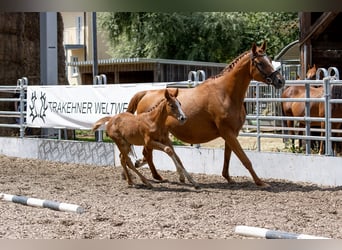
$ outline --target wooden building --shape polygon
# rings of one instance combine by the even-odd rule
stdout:
[[[300,33],[299,46],[300,50],[301,72],[303,76],[307,70],[307,65],[311,65],[316,64],[317,67],[329,68],[330,67],[337,67],[340,73],[342,70],[342,12],[300,12]]]
[[[106,59],[98,61],[98,70],[99,74],[106,74],[108,84],[119,83],[132,83],[155,82],[170,82],[185,81],[188,79],[188,75],[190,71],[204,70],[206,77],[208,77],[219,74],[226,66],[228,64],[222,63],[203,62],[195,61],[176,60],[162,59],[130,58],[125,59]],[[72,62],[66,65],[70,67],[77,67],[80,79],[80,84],[93,84],[92,66],[94,62],[90,61],[86,61],[84,62]]]

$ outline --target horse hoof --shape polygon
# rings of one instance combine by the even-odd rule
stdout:
[[[229,184],[236,184],[236,181],[229,177],[227,180]]]
[[[134,165],[136,169],[137,168],[138,168],[144,165],[145,163],[147,163],[142,160],[137,160]]]
[[[259,186],[259,187],[264,189],[272,187],[270,185],[264,182],[260,182],[262,183],[258,183],[257,186]]]
[[[163,179],[163,178],[159,180],[156,180],[160,183],[165,183],[170,181],[167,179]]]
[[[134,188],[135,184],[133,183],[128,183],[127,187],[130,188]]]
[[[155,175],[154,177],[153,175],[153,179],[155,179],[155,180],[160,182],[164,182],[164,178],[159,175]]]

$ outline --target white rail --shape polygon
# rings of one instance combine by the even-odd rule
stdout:
[[[271,86],[255,81],[251,82],[245,100],[245,105],[247,113],[245,124],[239,136],[257,137],[256,151],[261,151],[261,138],[306,139],[306,154],[310,154],[310,141],[315,140],[324,141],[326,146],[325,154],[330,156],[333,155],[332,146],[333,142],[342,142],[342,137],[334,135],[342,132],[341,128],[332,130],[332,124],[337,122],[342,123],[342,117],[331,117],[331,111],[330,104],[337,103],[342,103],[342,99],[331,99],[331,85],[342,85],[342,81],[338,79],[338,71],[334,68],[320,69],[318,71],[323,72],[325,76],[323,80],[289,80],[285,82],[287,86],[308,86],[312,85],[324,87],[324,95],[320,98],[281,98],[281,91],[275,89]],[[21,109],[12,111],[4,110],[0,110],[0,117],[12,117],[21,120],[16,124],[0,123],[0,127],[19,128],[20,132],[20,138],[24,137],[24,132],[26,127],[25,118],[26,114],[25,105],[26,101],[25,92],[29,81],[24,77],[18,80],[17,86],[0,86],[0,92],[19,93],[19,97],[7,98],[0,98],[0,102],[18,102]],[[281,102],[292,102],[290,101],[301,102],[305,102],[307,108],[311,102],[320,102],[325,104],[325,117],[312,117],[308,116],[300,117],[289,117],[281,115]],[[200,76],[204,81],[205,73],[201,71],[190,72],[188,81],[166,83],[168,87],[190,88],[202,83]],[[306,128],[289,128],[283,125],[286,120],[299,121],[305,122]],[[325,128],[310,128],[310,122],[325,122]],[[304,135],[291,135],[287,134],[289,131],[302,132]],[[313,136],[310,132],[321,132],[324,136]],[[101,75],[101,79],[106,80],[105,76]],[[311,114],[307,109],[306,114]]]

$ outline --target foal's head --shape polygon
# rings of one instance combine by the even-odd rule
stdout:
[[[262,82],[273,85],[274,87],[278,89],[283,87],[285,83],[285,80],[281,74],[277,71],[275,71],[270,59],[267,57],[266,52],[266,44],[265,42],[259,47],[258,47],[254,44],[253,44],[251,52],[251,73],[254,80]]]
[[[182,109],[181,110],[181,105],[179,101],[176,97],[178,96],[178,88],[174,89],[165,89],[164,96],[166,100],[167,104],[167,107],[166,105],[168,115],[172,116],[177,119],[180,123],[180,124],[184,124],[186,122],[187,118]]]

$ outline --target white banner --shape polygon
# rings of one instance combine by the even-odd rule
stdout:
[[[105,116],[117,114],[126,111],[130,100],[136,92],[143,90],[165,88],[167,84],[163,83],[146,84],[104,85],[93,85],[71,86],[67,85],[47,86],[28,86],[27,91],[27,118],[26,116],[27,125],[31,127],[54,128],[87,129],[91,129],[93,124],[99,119]]]

